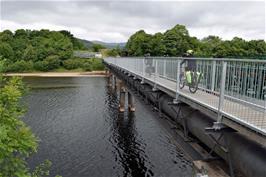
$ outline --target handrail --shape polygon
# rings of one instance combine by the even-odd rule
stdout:
[[[129,56],[131,57],[116,57],[119,58],[136,59],[164,59],[181,60],[198,60],[215,61],[228,61],[233,62],[231,61],[240,62],[251,62],[266,63],[266,60],[258,59],[244,59],[228,58],[210,58],[194,57],[163,57],[165,56],[160,57],[156,56],[157,57],[150,57],[152,56],[146,57],[135,57]],[[113,57],[108,57],[111,58]]]
[[[266,135],[266,96],[265,92],[266,84],[266,60],[237,59],[217,58],[193,58],[171,57],[118,57],[116,58],[105,58],[104,60],[109,63],[135,74],[142,78],[142,82],[149,79],[154,84],[154,88],[156,91],[158,85],[169,88],[176,93],[176,97],[174,101],[181,95],[193,100],[198,103],[209,106],[209,108],[216,111],[218,115],[217,121],[222,123],[223,115],[232,115],[231,119],[237,118],[237,121],[241,120],[244,125],[248,126],[252,125],[255,130]],[[184,71],[184,64],[181,65],[181,60],[195,60],[196,64],[196,71],[202,73],[203,77],[199,84],[199,89],[196,94],[191,94],[188,90],[179,88],[179,78]]]

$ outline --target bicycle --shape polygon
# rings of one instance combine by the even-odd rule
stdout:
[[[188,72],[181,74],[180,77],[179,88],[182,89],[183,89],[186,84],[189,88],[189,91],[192,93],[196,93],[196,92],[198,89],[198,85],[200,82],[201,76],[202,78],[202,73],[192,71],[188,71]],[[191,75],[189,80],[189,74]]]

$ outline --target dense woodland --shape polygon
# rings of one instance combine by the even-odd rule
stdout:
[[[4,72],[21,72],[46,71],[77,70],[79,69],[83,71],[102,70],[103,66],[100,60],[93,59],[91,60],[77,58],[73,57],[73,50],[88,50],[96,52],[104,51],[105,56],[143,56],[148,53],[152,56],[182,56],[187,50],[192,49],[195,57],[215,57],[220,58],[224,57],[239,58],[247,58],[266,59],[266,44],[264,40],[253,40],[247,41],[243,39],[236,37],[231,40],[223,40],[217,36],[209,36],[202,39],[201,40],[190,36],[188,31],[184,25],[177,25],[163,33],[157,33],[153,35],[145,33],[145,31],[141,30],[132,35],[127,42],[125,48],[121,49],[122,48],[105,49],[106,47],[100,44],[93,44],[88,48],[85,42],[76,38],[69,31],[29,30],[20,29],[13,32],[6,30],[0,33],[0,60],[4,62]]]
[[[182,56],[187,50],[192,49],[195,57],[215,57],[219,58],[224,57],[249,58],[266,59],[266,44],[264,40],[253,40],[247,41],[241,38],[236,37],[231,40],[223,40],[217,36],[209,36],[204,38],[200,40],[195,37],[191,37],[188,31],[185,26],[181,25],[177,25],[171,29],[170,29],[163,33],[157,33],[153,35],[145,33],[145,31],[141,30],[132,35],[129,39],[123,52],[123,55],[132,56],[142,56],[146,54],[150,54],[152,56]]]
[[[87,49],[82,42],[73,36],[70,32],[66,31],[32,30],[34,31],[28,30],[20,29],[12,33],[11,31],[7,30],[0,32],[0,60],[5,61],[4,68],[4,72],[46,71],[50,71],[55,70],[60,68],[69,69],[76,69],[80,68],[87,71],[98,69],[102,69],[101,61],[95,59],[89,60],[81,59],[77,58],[73,58],[73,50],[82,50]]]

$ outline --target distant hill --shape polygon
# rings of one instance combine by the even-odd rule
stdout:
[[[109,43],[101,41],[90,41],[82,39],[78,39],[83,43],[84,43],[84,44],[87,48],[91,48],[93,44],[99,44],[105,46],[107,48],[112,49],[117,47],[118,45],[120,48],[124,48],[126,44],[127,43]]]
[[[85,45],[86,48],[91,48],[93,44],[93,42],[86,40],[82,39],[78,39]]]
[[[118,46],[121,48],[124,48],[126,44],[127,43],[109,43],[101,41],[91,41],[91,42],[96,44],[100,44],[106,47],[107,48],[112,48],[110,49],[115,48]]]

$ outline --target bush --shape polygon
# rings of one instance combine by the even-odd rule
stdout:
[[[7,60],[6,59],[2,59],[4,58],[0,56],[0,74],[6,72],[7,64]]]
[[[32,61],[29,61],[27,62],[23,60],[20,60],[14,63],[12,63],[8,65],[7,66],[5,70],[5,72],[23,72],[32,71],[33,69],[33,65]]]
[[[37,61],[39,62],[34,63],[34,69],[40,71],[49,71],[48,67],[46,63],[47,62],[41,61]]]
[[[69,70],[80,68],[82,68],[83,64],[84,61],[81,59],[67,59],[69,60],[65,60],[63,63],[64,68],[68,69]]]
[[[63,67],[66,69],[71,70],[81,68],[86,71],[99,70],[103,70],[104,68],[104,66],[102,62],[102,59],[85,59],[77,58],[74,58],[66,60],[63,63]]]
[[[97,71],[104,70],[104,66],[102,62],[102,59],[91,59],[92,63],[92,69],[95,70],[99,70]]]
[[[50,56],[49,56],[43,61],[39,61],[35,63],[34,64],[34,69],[40,71],[48,71],[56,69],[60,67],[60,61],[58,56],[54,55]]]
[[[83,64],[82,69],[84,69],[86,71],[92,71],[93,70],[91,62],[87,62]]]
[[[58,56],[56,55],[51,55],[53,56],[49,56],[44,60],[44,64],[47,65],[48,70],[51,70],[56,69],[60,67],[60,61]]]

